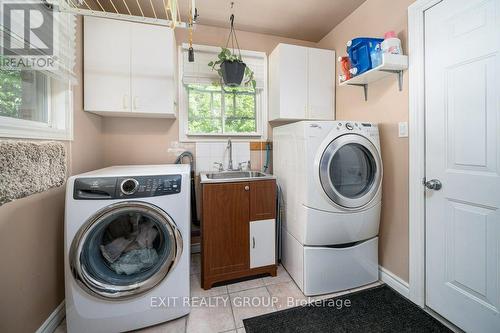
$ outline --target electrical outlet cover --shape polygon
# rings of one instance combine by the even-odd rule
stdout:
[[[408,137],[408,122],[399,122],[398,127],[398,135],[401,139],[402,138]]]

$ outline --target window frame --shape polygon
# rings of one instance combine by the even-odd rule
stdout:
[[[4,116],[0,116],[0,138],[25,139],[55,140],[62,141],[69,141],[73,140],[74,96],[73,85],[77,83],[75,75],[73,72],[76,60],[76,31],[77,23],[76,16],[71,14],[54,11],[55,17],[53,15],[55,38],[59,38],[60,48],[64,50],[57,55],[60,68],[53,72],[49,69],[39,71],[47,77],[46,87],[47,111],[47,123]]]
[[[256,95],[256,131],[252,133],[202,133],[190,134],[188,126],[188,93],[183,81],[183,72],[184,60],[183,53],[188,49],[189,45],[183,43],[178,49],[178,77],[179,101],[178,106],[179,128],[179,142],[204,142],[224,141],[229,138],[233,138],[237,140],[248,141],[263,141],[267,140],[268,130],[267,122],[268,116],[267,98],[268,90],[267,75],[268,61],[266,53],[255,51],[242,50],[240,55],[250,57],[262,59],[265,68],[263,82],[263,86]],[[216,56],[220,50],[219,47],[200,45],[194,45],[195,51],[212,52]]]
[[[73,140],[73,90],[70,82],[61,82],[44,72],[47,77],[47,96],[44,97],[47,99],[48,119],[47,123],[4,116],[0,116],[0,137],[8,138],[27,139],[68,140]]]

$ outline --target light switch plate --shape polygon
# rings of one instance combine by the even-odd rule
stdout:
[[[404,138],[408,137],[408,122],[399,122],[398,125],[398,135],[400,138]]]

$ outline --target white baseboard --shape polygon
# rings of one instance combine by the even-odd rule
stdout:
[[[381,281],[382,281],[402,295],[407,298],[409,298],[409,284],[393,273],[381,266],[379,266],[379,277]]]
[[[59,305],[50,315],[45,321],[38,329],[35,333],[53,333],[63,320],[65,317],[65,301],[63,300]]]

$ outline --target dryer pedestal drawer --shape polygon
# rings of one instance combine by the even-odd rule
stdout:
[[[350,247],[341,248],[323,247],[304,247],[304,287],[303,291],[306,296],[325,294],[354,288],[378,281],[378,236],[369,240],[354,245]]]

